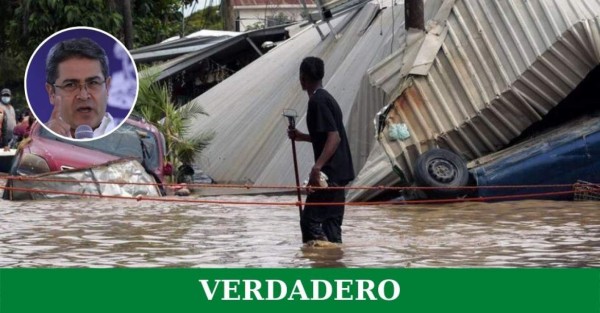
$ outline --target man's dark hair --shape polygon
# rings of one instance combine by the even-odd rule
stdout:
[[[324,63],[322,59],[315,57],[306,57],[302,62],[300,66],[300,73],[304,75],[306,79],[311,80],[309,81],[317,82],[322,80],[324,76]]]
[[[105,79],[109,77],[108,58],[104,49],[94,41],[88,38],[76,38],[59,42],[51,48],[46,59],[46,81],[53,85],[58,77],[58,65],[65,60],[72,58],[85,58],[99,61]]]

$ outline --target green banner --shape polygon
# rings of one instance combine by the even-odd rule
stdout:
[[[310,310],[361,310],[374,309],[382,312],[600,312],[600,269],[0,269],[0,313],[25,312],[213,312],[217,310],[242,310],[250,312],[306,312]]]

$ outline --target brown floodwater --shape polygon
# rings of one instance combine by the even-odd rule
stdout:
[[[462,203],[433,205],[359,206],[347,206],[343,228],[344,244],[338,248],[302,248],[297,207],[288,205],[224,204],[200,204],[101,199],[77,200],[53,200],[18,202],[0,201],[0,267],[287,267],[450,267],[455,268],[478,267],[600,267],[600,202],[521,201],[493,203]],[[253,196],[225,196],[206,198],[221,201],[294,203],[295,196]]]

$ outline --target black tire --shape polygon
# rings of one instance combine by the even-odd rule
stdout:
[[[462,187],[467,186],[468,182],[469,176],[465,161],[458,155],[450,151],[442,149],[432,149],[422,154],[418,157],[414,171],[415,179],[418,186],[425,187],[441,187],[438,189],[424,189],[424,191],[429,197],[440,198],[456,197],[467,194],[467,190],[459,188],[455,189],[446,189],[449,187]]]

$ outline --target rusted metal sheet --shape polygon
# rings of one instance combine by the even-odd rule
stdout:
[[[467,160],[473,160],[503,148],[526,128],[543,117],[578,85],[590,71],[600,64],[600,0],[550,1],[486,1],[464,0],[455,3],[446,21],[437,21],[437,25],[444,22],[445,38],[433,59],[431,69],[424,75],[410,73],[396,78],[399,88],[394,91],[388,87],[389,92],[396,92],[390,105],[380,112],[378,138],[393,165],[401,169],[408,183],[412,182],[413,165],[417,156],[431,148],[440,147],[453,151]],[[410,137],[401,139],[389,138],[390,126],[400,124],[406,125]],[[389,79],[400,72],[391,73],[387,78],[380,72],[373,71],[372,81]],[[398,54],[395,61],[405,60],[407,56]],[[430,22],[429,31],[434,29]]]

